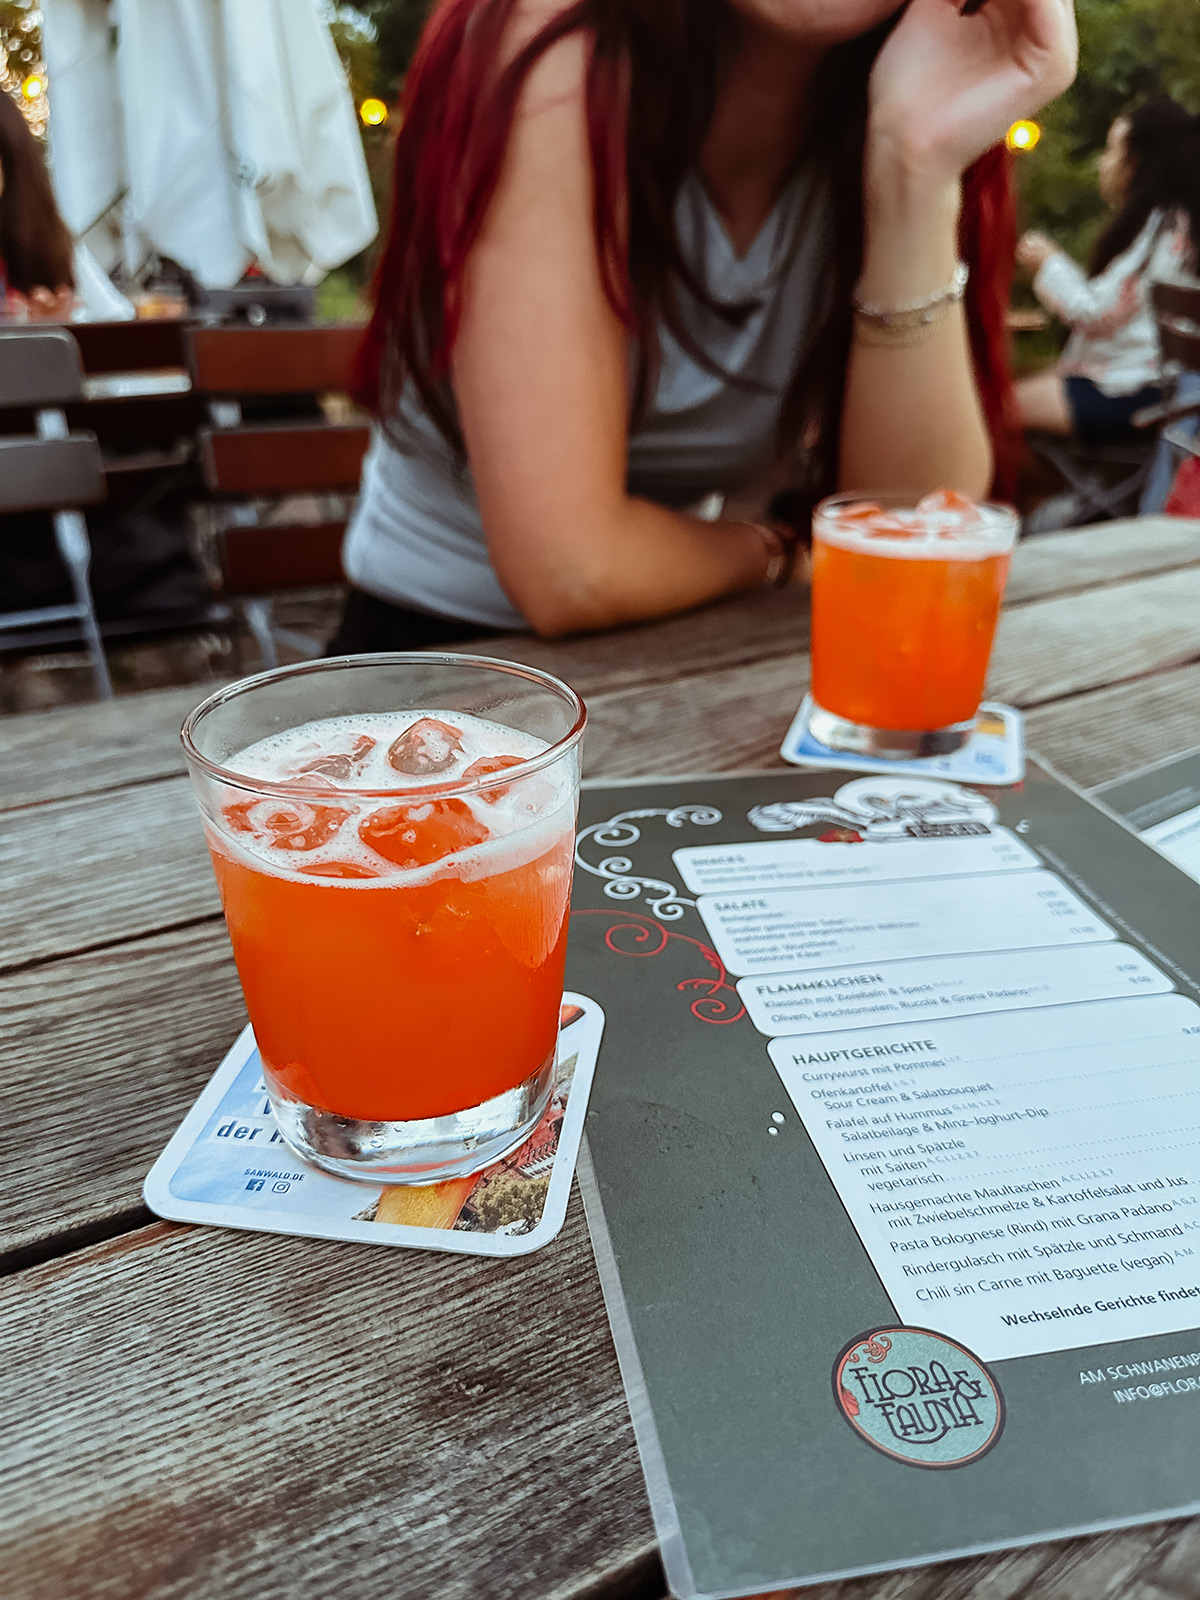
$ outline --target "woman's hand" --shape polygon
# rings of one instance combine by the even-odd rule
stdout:
[[[1029,231],[1022,236],[1016,247],[1016,258],[1019,264],[1032,274],[1036,274],[1044,264],[1059,248],[1049,236],[1039,231]]]
[[[66,322],[71,320],[75,303],[74,290],[67,286],[57,290],[39,286],[32,289],[26,301],[30,321],[43,321]]]
[[[1030,116],[1068,87],[1075,76],[1078,48],[1072,0],[990,0],[977,15],[964,17],[959,12],[960,0],[913,0],[881,51],[870,80],[868,160],[899,161],[908,171],[920,170],[932,183],[953,181],[987,149],[1002,138],[1013,121]]]

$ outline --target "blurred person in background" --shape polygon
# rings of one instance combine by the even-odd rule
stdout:
[[[128,320],[135,315],[133,304],[118,292],[87,249],[76,243],[60,214],[42,151],[13,98],[0,90],[0,321],[33,321]]]
[[[1002,135],[1071,82],[1077,45],[1069,0],[646,0],[439,0],[406,81],[390,233],[377,275],[375,312],[361,352],[358,393],[379,420],[343,556],[353,591],[330,654],[422,646],[510,627],[556,636],[669,615],[736,591],[789,579],[815,498],[835,488],[954,488],[979,496],[1012,464],[1004,326],[1015,237]],[[789,523],[736,515],[731,498],[763,481],[798,489]]]
[[[60,216],[42,153],[18,106],[10,96],[0,91],[0,317],[21,320],[69,320],[74,304],[73,238]]]
[[[1162,399],[1160,342],[1150,292],[1152,283],[1196,271],[1200,241],[1200,120],[1167,96],[1160,96],[1117,118],[1110,127],[1098,170],[1100,195],[1116,213],[1095,244],[1086,272],[1043,233],[1027,233],[1018,244],[1018,261],[1035,275],[1032,287],[1042,304],[1071,328],[1071,336],[1056,367],[1019,381],[1015,390],[1024,427],[1094,442],[1112,440],[1129,431],[1133,413]]]

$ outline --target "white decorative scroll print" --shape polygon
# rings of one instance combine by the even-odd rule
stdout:
[[[643,898],[653,913],[664,921],[677,921],[683,916],[686,908],[695,906],[695,901],[682,895],[676,886],[666,881],[635,874],[633,861],[627,854],[608,856],[595,863],[586,860],[582,850],[588,842],[606,848],[626,849],[641,840],[641,829],[637,824],[661,816],[669,827],[679,829],[686,825],[709,826],[721,821],[722,813],[709,805],[684,805],[668,809],[660,808],[623,812],[605,822],[580,830],[577,841],[575,859],[581,869],[605,881],[604,893],[609,898],[625,902]]]

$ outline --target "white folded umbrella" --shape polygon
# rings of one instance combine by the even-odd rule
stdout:
[[[280,282],[318,281],[325,273],[365,248],[375,236],[378,226],[354,105],[332,39],[314,0],[223,0],[224,36],[232,142],[236,152],[243,239],[268,277]]]
[[[312,283],[368,245],[378,228],[350,90],[316,0],[70,0],[43,0],[43,21],[51,99],[51,151],[55,182],[68,222],[77,233],[94,205],[119,192],[126,264],[135,272],[150,255],[165,255],[183,264],[207,287],[231,287],[254,260],[275,283]],[[115,24],[115,48],[100,49],[100,32],[106,39]],[[96,151],[111,152],[102,166]]]
[[[108,0],[43,0],[43,52],[53,90],[48,135],[55,190],[62,215],[77,240],[86,244],[105,270],[116,268],[121,258],[121,201],[126,185],[123,130],[118,112],[116,53]]]

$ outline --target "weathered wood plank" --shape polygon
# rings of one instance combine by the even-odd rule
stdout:
[[[1044,754],[1056,768],[1082,787],[1091,787],[1200,743],[1200,664],[1193,664],[1109,688],[1104,688],[1037,708],[1028,714],[1026,730],[1030,747]]]
[[[588,777],[621,778],[657,774],[727,771],[781,765],[778,748],[809,683],[809,657],[805,654],[791,654],[652,687],[625,689],[598,696],[589,702],[589,723],[585,751],[585,772]]]
[[[0,1487],[0,1557],[6,1600],[324,1600],[338,1591],[366,1600],[583,1600],[597,1580],[652,1556],[653,1532],[578,1200],[558,1243],[529,1258],[505,1261],[157,1225],[10,1277],[0,1285],[0,1401],[7,1423]]]
[[[603,633],[550,641],[523,634],[480,641],[463,649],[533,665],[564,679],[588,699],[624,688],[651,686],[696,674],[718,671],[806,648],[808,641],[808,591],[798,586],[782,591],[753,591],[683,615]]]
[[[1200,658],[1200,566],[1038,602],[1009,611],[1001,617],[989,680],[990,695],[1016,705],[1028,707],[1155,672]]]
[[[0,717],[0,810],[55,800],[182,773],[186,768],[177,735],[185,715],[217,686],[197,685],[123,696],[105,704],[88,704],[39,713]]]
[[[144,1175],[245,1023],[245,1011],[222,920],[10,974],[0,982],[0,1166],[5,1176],[4,1226],[0,1236],[0,1269],[59,1236],[72,1236],[137,1210]]]
[[[187,779],[175,778],[9,813],[0,834],[0,969],[119,940],[220,912],[198,812]]]
[[[1200,562],[1200,519],[1149,517],[1112,522],[1023,541],[1014,553],[1006,599],[1012,605],[1193,564]]]

